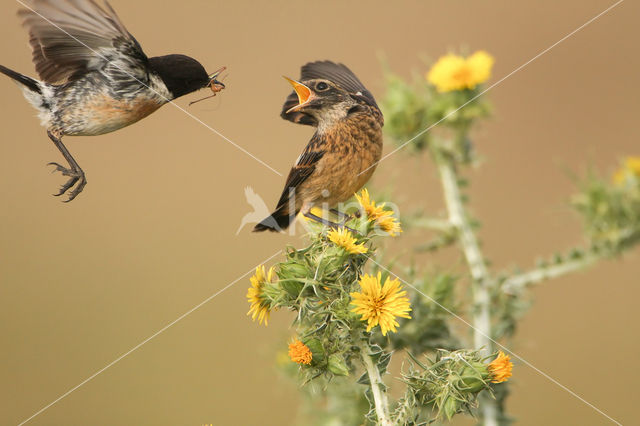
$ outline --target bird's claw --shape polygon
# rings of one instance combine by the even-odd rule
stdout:
[[[52,172],[60,172],[64,176],[68,176],[69,178],[66,183],[62,185],[58,193],[52,195],[58,197],[63,195],[76,184],[76,187],[70,192],[68,192],[68,199],[64,201],[66,204],[77,197],[82,191],[87,183],[84,172],[80,169],[75,169],[64,167],[58,163],[52,162],[47,164],[55,167]]]

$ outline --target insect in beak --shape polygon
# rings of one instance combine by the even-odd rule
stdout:
[[[288,113],[296,111],[308,104],[317,97],[308,87],[301,83],[295,80],[283,76],[293,87],[298,97],[299,104],[289,109],[286,113]]]
[[[220,74],[226,70],[226,67],[222,67],[214,73],[209,75],[209,83],[205,86],[211,89],[213,93],[212,95],[205,97],[195,101],[189,103],[189,106],[204,100],[209,99],[216,96],[216,94],[226,88],[226,87],[222,82],[217,79],[220,75]],[[226,78],[226,74],[222,79]]]

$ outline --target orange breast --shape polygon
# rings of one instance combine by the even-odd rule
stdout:
[[[81,105],[75,105],[67,109],[63,115],[63,120],[67,129],[66,134],[75,135],[98,135],[112,132],[132,124],[146,117],[161,107],[165,103],[157,99],[146,97],[139,97],[132,100],[117,100],[106,94],[102,93],[93,96],[86,102]]]

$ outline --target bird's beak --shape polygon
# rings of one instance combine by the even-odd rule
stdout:
[[[212,95],[205,97],[189,103],[189,106],[204,100],[209,99],[216,96],[216,94],[226,88],[226,87],[222,82],[217,80],[217,78],[220,74],[226,70],[226,67],[223,67],[218,70],[212,74],[208,75],[209,79],[208,84],[203,88],[210,88],[212,92]],[[226,75],[222,78],[226,77]]]
[[[289,109],[286,113],[294,112],[298,110],[306,105],[316,98],[316,96],[308,87],[301,83],[297,81],[291,79],[287,77],[284,77],[293,87],[298,97],[299,104]]]

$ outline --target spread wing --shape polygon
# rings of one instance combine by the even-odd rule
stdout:
[[[277,209],[287,204],[292,194],[295,194],[296,188],[306,180],[315,170],[317,164],[325,153],[321,137],[314,135],[302,154],[298,159],[296,163],[291,170],[287,178],[283,192],[278,202]]]
[[[323,79],[328,80],[339,86],[351,94],[351,96],[360,100],[377,109],[379,109],[374,97],[351,70],[343,64],[329,61],[317,61],[308,63],[301,68],[301,82],[317,79]],[[298,104],[298,98],[294,90],[287,98],[283,107],[281,116],[290,121],[301,124],[317,126],[316,120],[312,117],[300,112],[295,112],[287,114],[286,111]]]
[[[18,14],[23,20],[23,25],[28,29],[37,73],[47,83],[53,84],[71,81],[89,70],[104,70],[116,80],[136,79],[144,82],[148,80],[147,69],[148,59],[137,41],[127,30],[113,9],[106,1],[101,5],[95,0],[33,0],[28,8],[19,10]]]

